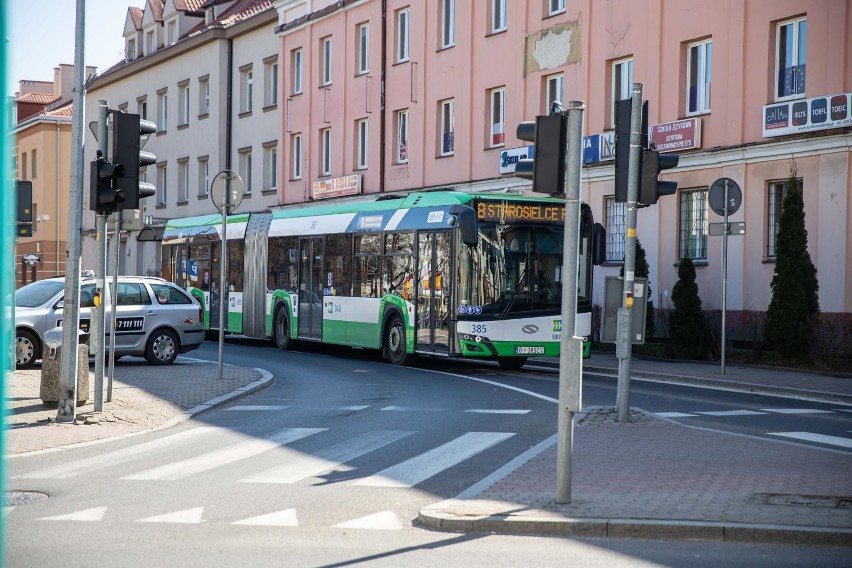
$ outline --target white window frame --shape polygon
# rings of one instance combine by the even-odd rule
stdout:
[[[397,16],[397,22],[396,63],[402,63],[410,60],[410,8],[405,8],[398,11]]]
[[[207,197],[209,193],[210,182],[209,177],[209,156],[198,157],[198,197]]]
[[[277,143],[265,145],[263,149],[264,155],[264,180],[263,191],[273,191],[277,190],[278,180],[277,155]]]
[[[357,74],[362,75],[369,72],[369,23],[363,23],[358,26],[358,63]]]
[[[356,134],[356,169],[363,170],[368,168],[369,148],[369,123],[367,118],[356,120],[355,136]]]
[[[548,16],[552,16],[566,11],[566,4],[565,0],[548,0]]]
[[[409,114],[408,109],[397,111],[396,132],[396,158],[395,162],[398,164],[404,164],[409,162]]]
[[[160,164],[157,164],[157,183],[156,187],[157,193],[157,206],[166,206],[168,194],[167,191],[167,165],[164,163]]]
[[[616,103],[620,100],[630,98],[632,94],[633,74],[633,58],[629,57],[618,60],[612,62],[611,116],[611,128],[615,128]]]
[[[332,84],[333,73],[332,44],[332,38],[330,35],[320,39],[321,47],[321,86],[327,86]]]
[[[189,184],[189,158],[183,158],[178,161],[178,204],[188,202]]]
[[[554,101],[558,101],[564,105],[564,85],[565,79],[564,74],[558,74],[547,77],[546,82],[546,97],[544,114],[549,115],[551,112],[551,106]]]
[[[137,53],[136,42],[135,38],[129,38],[127,42],[126,55],[126,60],[135,60],[137,57]]]
[[[804,76],[801,83],[806,83],[806,57],[807,17],[801,17],[780,22],[776,26],[775,72],[773,84],[775,101],[780,101],[804,98],[806,94],[806,84],[803,84],[800,91],[798,87],[798,76],[800,72]],[[788,51],[791,60],[797,63],[791,67],[791,80],[793,84],[793,92],[788,95],[781,94],[783,85],[781,64],[782,48],[782,37],[782,29],[789,25],[793,33],[790,49],[785,51],[785,57]],[[803,27],[805,38],[799,38]],[[799,53],[804,46],[805,55]]]
[[[156,51],[156,43],[155,34],[153,30],[151,30],[146,32],[145,41],[146,39],[146,55],[150,55]]]
[[[163,132],[167,131],[168,127],[168,96],[167,92],[158,93],[158,131]]]
[[[452,47],[455,45],[455,0],[441,0],[441,49]]]
[[[704,114],[710,112],[712,68],[712,38],[689,44],[687,48],[686,104],[686,115]],[[696,89],[694,99],[692,93],[692,88]]]
[[[190,95],[188,82],[183,84],[179,85],[179,126],[187,125],[189,121],[190,103],[189,99]]]
[[[297,133],[292,135],[291,141],[292,161],[291,166],[292,180],[298,180],[302,179],[302,133]]]
[[[445,156],[454,155],[454,99],[448,99],[440,102],[440,120],[439,147],[439,156]]]
[[[209,114],[210,100],[210,84],[209,77],[204,77],[199,79],[199,116],[201,116]]]
[[[506,87],[500,87],[491,90],[489,96],[490,103],[489,106],[490,118],[489,120],[490,126],[489,147],[498,147],[505,146],[505,121]]]
[[[170,20],[167,24],[167,29],[168,41],[169,45],[174,45],[177,41],[177,18]]]
[[[708,248],[708,188],[691,189],[678,192],[679,216],[678,259],[688,258],[699,261],[706,261]]]
[[[301,94],[303,91],[303,65],[302,48],[299,48],[292,51],[292,94]]]
[[[331,128],[324,128],[320,130],[320,177],[326,177],[331,175]]]
[[[250,66],[240,70],[240,113],[252,112],[253,108],[253,68]]]
[[[490,29],[492,34],[499,33],[507,30],[507,0],[491,0],[491,8]]]
[[[264,107],[269,107],[276,106],[278,102],[278,64],[277,59],[264,63],[264,81],[265,85],[264,94]]]
[[[239,150],[239,173],[242,179],[244,188],[244,195],[249,196],[252,192],[252,173],[253,165],[252,152],[251,148]]]

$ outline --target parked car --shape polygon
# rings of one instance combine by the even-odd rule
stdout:
[[[197,349],[204,339],[203,318],[200,304],[182,289],[163,279],[151,277],[119,276],[117,285],[115,356],[143,356],[150,364],[161,365],[173,363],[178,354]],[[62,276],[31,283],[17,290],[15,296],[16,340],[16,368],[30,368],[44,354],[44,333],[62,324],[64,308],[63,304],[65,280]],[[96,288],[94,278],[86,277],[81,279],[80,298],[80,328],[88,332]],[[106,306],[110,306],[111,278],[107,277]],[[112,309],[107,309],[106,317],[110,317]],[[110,342],[107,334],[106,351]]]

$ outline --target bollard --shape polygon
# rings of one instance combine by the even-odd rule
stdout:
[[[58,327],[44,333],[44,349],[42,357],[40,392],[40,397],[45,407],[52,408],[57,408],[60,397],[60,388],[62,328]],[[84,404],[87,400],[89,392],[89,374],[88,347],[86,343],[89,335],[78,329],[77,403]]]

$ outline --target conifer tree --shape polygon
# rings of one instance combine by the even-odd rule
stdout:
[[[783,201],[776,239],[776,259],[773,278],[771,282],[772,298],[767,311],[764,329],[764,339],[789,361],[803,361],[807,359],[819,313],[817,273],[807,249],[808,234],[805,225],[804,202],[793,164],[786,186],[786,195]]]
[[[690,258],[685,258],[680,261],[678,269],[678,280],[672,290],[671,297],[674,307],[670,317],[670,329],[676,355],[691,358],[705,358],[707,351],[707,325],[702,309],[702,303],[699,296],[694,263]]]

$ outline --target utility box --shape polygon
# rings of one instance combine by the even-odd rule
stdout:
[[[601,341],[605,343],[616,343],[617,333],[618,310],[622,307],[624,295],[624,283],[623,278],[610,276],[604,278],[604,304],[601,317]],[[647,278],[635,278],[633,304],[630,314],[631,324],[631,344],[645,344],[645,336],[648,294]]]
[[[60,392],[62,328],[58,327],[52,330],[45,332],[41,372],[40,397],[44,405],[50,408],[57,408],[60,398]],[[89,360],[88,348],[85,343],[88,339],[88,334],[78,329],[78,346],[77,383],[76,404],[83,404],[87,401],[89,392]]]

